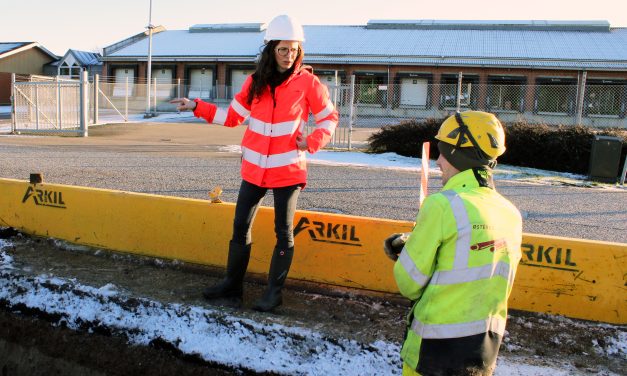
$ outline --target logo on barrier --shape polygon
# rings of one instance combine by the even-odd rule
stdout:
[[[560,247],[547,246],[539,245],[536,247],[532,244],[522,244],[521,246],[523,257],[521,260],[521,264],[528,266],[540,267],[568,271],[578,271],[576,262],[574,262],[573,255],[571,249],[564,249]]]
[[[317,221],[311,221],[306,217],[302,217],[299,221],[294,230],[294,237],[304,230],[307,230],[311,240],[315,241],[339,244],[362,247],[360,240],[356,235],[356,226],[338,223],[334,223]]]
[[[31,197],[36,205],[46,206],[65,209],[66,205],[63,199],[61,191],[57,191],[41,189],[37,189],[29,185],[21,202],[24,203]]]

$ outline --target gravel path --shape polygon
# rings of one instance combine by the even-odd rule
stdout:
[[[240,154],[220,151],[224,145],[238,144],[244,128],[229,129],[201,124],[151,124],[146,125],[136,124],[104,126],[91,129],[89,138],[73,138],[18,136],[0,136],[0,177],[27,180],[30,172],[42,172],[46,182],[194,198],[207,199],[207,192],[218,185],[224,189],[224,201],[235,202],[240,183],[239,166]],[[615,242],[627,243],[627,189],[586,188],[515,180],[497,180],[497,189],[518,206],[524,216],[524,232]],[[391,170],[310,164],[308,185],[299,198],[298,208],[356,215],[414,221],[418,196],[418,177],[416,173]],[[436,176],[430,180],[430,193],[441,189],[440,178]],[[272,196],[268,195],[263,204],[272,206]]]

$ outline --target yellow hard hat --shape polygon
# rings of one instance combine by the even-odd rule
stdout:
[[[473,147],[484,154],[490,160],[494,160],[505,152],[505,136],[503,127],[494,114],[480,111],[465,111],[449,117],[443,122],[435,138],[456,148],[462,148]]]

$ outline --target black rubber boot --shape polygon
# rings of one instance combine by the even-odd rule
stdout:
[[[292,246],[291,248],[283,249],[275,248],[272,259],[268,279],[268,285],[260,300],[257,301],[253,307],[254,310],[265,312],[271,311],[275,308],[282,304],[282,290],[291,265],[294,249]]]
[[[250,257],[251,244],[245,245],[238,244],[231,241],[229,244],[229,250],[226,273],[226,277],[219,283],[204,290],[203,295],[206,299],[229,298],[237,298],[241,299],[243,294],[243,280],[248,264]]]

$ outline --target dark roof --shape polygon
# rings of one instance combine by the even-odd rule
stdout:
[[[13,53],[17,52],[21,49],[38,48],[46,54],[52,58],[56,59],[60,58],[36,42],[0,42],[0,59]]]

